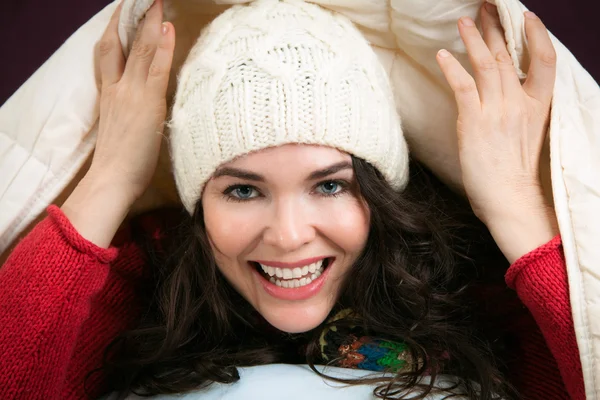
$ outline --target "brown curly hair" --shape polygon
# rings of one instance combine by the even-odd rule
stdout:
[[[473,399],[515,398],[516,392],[503,375],[490,343],[499,344],[479,323],[465,295],[472,283],[481,278],[481,266],[477,261],[506,263],[482,224],[474,218],[467,203],[449,191],[427,170],[415,162],[411,163],[411,176],[407,189],[395,192],[373,166],[358,158],[352,158],[360,193],[371,210],[371,226],[365,249],[346,278],[336,309],[349,308],[355,312],[335,322],[337,326],[359,326],[371,336],[406,343],[415,363],[406,371],[380,377],[346,380],[328,378],[352,384],[375,384],[374,395],[384,399],[423,399],[435,391],[445,392],[449,398],[458,395]],[[149,248],[148,253],[156,289],[148,300],[148,309],[139,327],[121,334],[107,349],[103,369],[109,378],[110,390],[119,391],[123,397],[132,391],[140,395],[181,393],[200,388],[213,382],[232,383],[239,379],[237,367],[281,363],[307,363],[317,374],[314,364],[321,362],[318,339],[327,322],[308,333],[292,335],[265,328],[265,324],[253,309],[231,286],[219,271],[207,240],[201,203],[199,201],[194,214],[184,218],[172,249],[161,253]],[[450,389],[435,388],[435,380],[441,373],[456,376],[456,384]],[[300,358],[295,357],[300,342],[305,350]],[[494,277],[488,274],[488,279],[502,279],[502,273]],[[425,376],[431,377],[428,384],[420,379]]]

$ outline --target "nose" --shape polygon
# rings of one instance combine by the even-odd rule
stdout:
[[[305,205],[293,199],[282,199],[275,204],[273,212],[264,232],[263,239],[264,243],[286,252],[292,252],[311,242],[316,237],[316,230],[312,222],[313,218],[310,217],[310,212]]]

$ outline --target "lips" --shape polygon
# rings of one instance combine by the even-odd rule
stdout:
[[[322,286],[335,259],[331,257],[324,258],[320,257],[306,260],[300,263],[288,264],[263,261],[251,261],[257,276],[266,292],[274,297],[286,300],[300,300],[308,298],[316,294]]]
[[[325,258],[310,264],[293,268],[282,268],[269,266],[258,262],[259,272],[262,272],[262,276],[270,282],[280,287],[289,288],[297,288],[309,284],[323,273],[329,262],[329,258]]]

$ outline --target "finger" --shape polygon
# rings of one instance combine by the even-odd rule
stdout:
[[[534,14],[530,12],[525,12],[525,28],[528,41],[531,60],[527,78],[523,86],[526,93],[531,97],[536,99],[544,105],[549,105],[551,104],[556,74],[556,53],[549,34],[546,28],[540,19]]]
[[[95,54],[98,66],[96,78],[99,87],[108,86],[119,81],[123,73],[125,65],[125,59],[122,50],[118,34],[118,25],[122,4],[121,2],[115,10],[103,35],[95,47]]]
[[[173,25],[167,22],[162,24],[161,31],[161,38],[148,73],[148,79],[146,85],[151,94],[156,96],[165,97],[169,81],[171,67],[175,45],[175,33]]]
[[[148,75],[148,71],[154,57],[157,46],[161,36],[161,27],[163,15],[162,8],[162,0],[156,0],[147,12],[144,18],[143,25],[139,27],[125,68],[125,77],[132,81],[136,81],[140,83],[145,83]]]
[[[458,27],[462,39],[465,44],[470,61],[473,67],[475,78],[479,93],[482,105],[488,105],[493,106],[501,104],[502,100],[502,90],[500,77],[497,64],[472,19],[468,17],[464,17],[459,20]]]
[[[481,109],[480,97],[477,86],[473,78],[464,68],[455,57],[445,50],[440,50],[437,55],[437,61],[447,81],[454,93],[459,113],[467,117],[474,113],[479,113]]]
[[[515,99],[517,95],[522,95],[522,87],[511,57],[508,52],[506,42],[504,38],[504,31],[500,21],[497,7],[487,2],[482,9],[482,17],[483,37],[489,49],[497,64],[500,76],[502,90],[505,100],[510,98]]]

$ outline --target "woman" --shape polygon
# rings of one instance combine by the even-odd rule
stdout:
[[[259,1],[251,6],[235,7],[217,19],[194,48],[180,75],[172,117],[171,147],[178,190],[188,215],[183,217],[181,243],[171,235],[172,214],[143,218],[117,233],[131,205],[146,189],[156,165],[166,107],[165,96],[174,45],[174,26],[162,22],[162,1],[156,1],[141,26],[130,58],[125,62],[117,41],[117,10],[98,47],[101,96],[100,129],[92,167],[61,209],[49,207],[49,216],[21,242],[0,272],[2,314],[9,316],[0,329],[0,342],[7,351],[0,392],[6,398],[84,398],[84,380],[93,397],[112,390],[150,394],[183,392],[214,382],[233,382],[238,378],[235,367],[280,362],[328,363],[391,373],[358,383],[377,383],[376,393],[383,398],[402,398],[419,392],[487,399],[512,396],[512,387],[490,356],[462,307],[468,261],[456,252],[470,250],[450,235],[456,227],[444,204],[428,197],[426,178],[414,172],[408,184],[408,154],[385,73],[367,44],[349,22],[312,5],[291,1]],[[473,212],[484,224],[511,265],[506,277],[533,313],[558,364],[564,383],[573,398],[585,398],[570,312],[563,261],[553,211],[544,198],[538,176],[539,154],[547,126],[555,71],[552,45],[542,22],[532,14],[526,14],[532,61],[528,79],[521,86],[509,56],[493,6],[482,10],[484,39],[469,18],[462,18],[458,26],[474,67],[473,79],[447,51],[438,52],[438,62],[456,96],[459,111],[458,130],[463,183]],[[548,395],[524,374],[523,382],[513,381],[528,398],[564,398],[560,381]],[[435,380],[441,373],[455,376],[455,386],[445,390]],[[149,236],[150,252],[135,242],[139,236]],[[552,292],[561,300],[557,303],[546,302]],[[101,366],[102,351],[107,348],[107,358]]]

